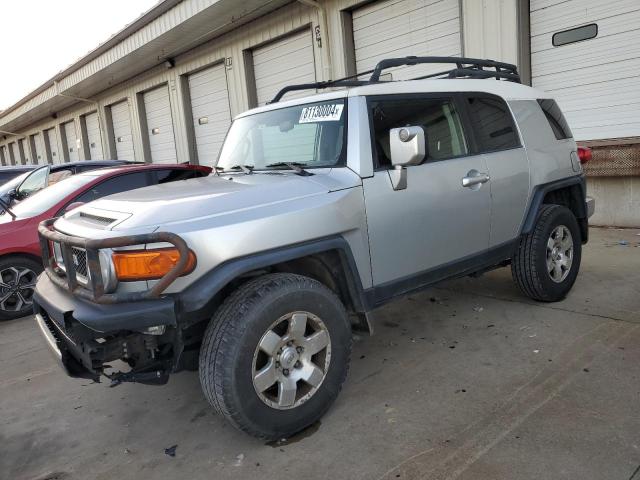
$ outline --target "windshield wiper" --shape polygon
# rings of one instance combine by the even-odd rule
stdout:
[[[3,210],[0,214],[7,213],[15,220],[17,217],[15,214],[10,208],[9,204],[4,201],[4,199],[0,198],[0,205],[3,209]]]
[[[254,166],[250,165],[235,165],[231,167],[227,170],[242,170],[245,174],[249,174],[253,173]]]
[[[292,162],[277,162],[270,164],[266,165],[267,168],[287,167],[292,170],[297,174],[301,176],[310,176],[315,175],[308,171],[303,168],[304,163]]]

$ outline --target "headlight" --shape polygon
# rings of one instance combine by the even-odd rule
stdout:
[[[112,254],[112,258],[116,276],[119,281],[157,280],[167,274],[177,263],[180,257],[179,251],[175,248],[161,248],[163,249],[143,250],[130,250],[115,252]],[[196,263],[196,258],[193,252],[189,251],[187,264],[181,273],[181,276],[187,275],[195,269]]]

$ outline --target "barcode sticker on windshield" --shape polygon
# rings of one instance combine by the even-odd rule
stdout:
[[[340,120],[344,105],[342,104],[326,104],[322,105],[318,105],[309,107],[305,107],[302,109],[299,121],[300,124],[327,121],[336,121]]]

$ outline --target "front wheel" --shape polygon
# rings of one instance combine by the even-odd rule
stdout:
[[[581,259],[581,239],[579,227],[576,219],[572,212],[564,206],[552,204],[546,204],[541,207],[535,227],[532,231],[522,237],[518,248],[512,260],[512,275],[522,292],[531,298],[538,301],[551,302],[562,300],[571,289],[575,281],[579,270]]]
[[[351,329],[345,309],[337,296],[321,283],[309,278],[292,274],[271,274],[249,281],[230,296],[217,311],[205,333],[200,355],[199,373],[204,394],[215,409],[240,429],[259,438],[278,439],[291,436],[313,423],[324,414],[336,398],[347,375],[351,348]]]

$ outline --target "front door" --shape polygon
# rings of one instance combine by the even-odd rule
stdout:
[[[458,99],[423,95],[389,96],[368,99],[368,107],[372,120],[375,164],[376,170],[374,176],[363,181],[369,234],[373,281],[378,297],[388,297],[417,288],[422,285],[459,272],[486,252],[489,244],[491,200],[487,167],[482,155],[469,155],[470,147],[459,116]],[[407,167],[407,188],[394,191],[390,178],[389,130],[404,126],[421,126],[425,130],[427,149],[425,161],[420,165]],[[474,181],[462,182],[471,177]]]

